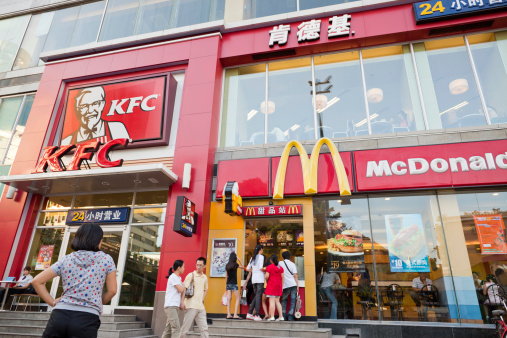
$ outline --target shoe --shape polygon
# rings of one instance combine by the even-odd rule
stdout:
[[[253,316],[253,320],[256,321],[262,321],[262,319],[258,316]]]
[[[278,317],[280,318],[276,319],[276,321],[284,321],[286,320],[282,317]]]
[[[276,320],[275,317],[270,317],[272,318],[267,319],[267,321],[275,321]]]
[[[253,316],[253,315],[248,313],[246,316],[246,319],[253,320],[255,320],[255,316]]]

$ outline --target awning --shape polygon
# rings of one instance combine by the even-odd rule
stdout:
[[[119,190],[150,189],[156,188],[165,189],[177,181],[178,177],[163,164],[147,164],[141,165],[107,168],[87,169],[73,171],[53,172],[35,174],[4,176],[0,176],[0,182],[24,191],[42,194],[52,194],[105,191]]]

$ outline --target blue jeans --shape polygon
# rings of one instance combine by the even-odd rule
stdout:
[[[291,287],[283,289],[283,293],[281,298],[281,302],[283,314],[284,317],[286,317],[286,314],[287,302],[290,295],[290,308],[288,313],[290,320],[294,314],[296,302],[297,290],[297,286],[293,286],[295,287]]]
[[[324,287],[326,288],[322,288],[328,299],[328,300],[332,302],[331,311],[329,318],[330,319],[337,319],[337,301],[332,291],[331,287]]]

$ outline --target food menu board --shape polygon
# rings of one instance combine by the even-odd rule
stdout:
[[[363,239],[363,235],[360,230],[360,220],[356,217],[351,217],[347,218],[328,218],[326,222],[328,261],[329,272],[361,272],[365,270]]]
[[[272,247],[274,246],[273,233],[270,231],[259,231],[258,235],[259,237],[259,244],[264,247]]]
[[[304,239],[303,230],[297,230],[296,233],[296,246],[301,247],[299,246],[304,246]]]
[[[293,232],[294,231],[278,231],[277,234],[277,242],[278,246],[282,247],[286,247],[293,246],[294,237]]]
[[[423,225],[421,214],[396,214],[394,215],[385,215],[385,223],[389,256],[391,272],[430,272],[429,262]]]
[[[494,215],[480,216],[474,216],[474,221],[480,242],[481,250],[481,254],[503,254],[507,253],[507,245],[505,235],[505,228],[502,216],[498,214]]]
[[[55,245],[42,245],[40,248],[36,264],[35,270],[44,270],[50,267],[53,254]]]
[[[229,238],[225,239],[213,239],[211,257],[211,270],[210,277],[226,277],[226,271],[225,267],[229,261],[230,254],[237,251],[237,239],[233,238]]]

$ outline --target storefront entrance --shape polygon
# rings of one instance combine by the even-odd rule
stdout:
[[[101,226],[104,232],[104,235],[101,250],[112,257],[117,268],[116,272],[117,280],[117,289],[120,290],[124,268],[125,268],[125,259],[127,251],[128,241],[127,226]],[[65,230],[60,253],[60,258],[73,252],[71,245],[77,231],[78,227],[69,227]],[[113,313],[113,309],[118,306],[120,293],[115,294],[117,295],[107,304],[104,304],[104,314],[109,314]],[[54,278],[51,288],[51,293],[53,296],[60,297],[62,293],[62,286],[58,278]],[[107,288],[104,288],[104,292],[106,292]]]

